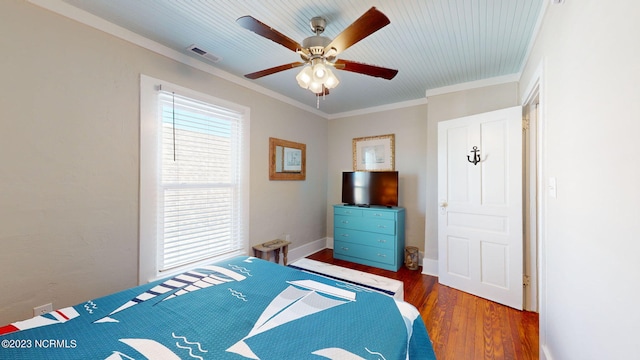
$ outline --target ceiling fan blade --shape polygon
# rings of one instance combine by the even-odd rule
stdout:
[[[278,66],[266,69],[245,75],[245,77],[253,80],[269,75],[286,70],[298,67],[306,64],[302,62],[295,62],[293,63],[285,64]]]
[[[389,24],[390,20],[381,12],[374,7],[372,7],[337,36],[330,44],[325,47],[324,52],[326,53],[334,47],[337,55],[342,52],[359,41],[372,34],[383,27]]]
[[[397,70],[391,69],[352,61],[348,60],[340,59],[333,64],[336,69],[358,73],[371,76],[383,78],[389,80],[393,79],[399,71]]]
[[[238,18],[236,21],[240,26],[257,34],[273,41],[295,52],[302,49],[302,45],[267,25],[249,15]]]

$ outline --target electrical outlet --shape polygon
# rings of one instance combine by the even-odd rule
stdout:
[[[291,235],[287,234],[285,236],[285,241],[290,241],[290,236]]]
[[[48,304],[41,305],[33,308],[33,312],[34,316],[37,316],[46,314],[53,311],[52,303],[48,303]]]

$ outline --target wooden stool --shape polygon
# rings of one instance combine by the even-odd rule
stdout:
[[[257,245],[253,245],[254,256],[263,259],[263,255],[267,255],[264,259],[268,260],[269,258],[268,254],[270,251],[274,251],[275,257],[275,262],[279,264],[279,259],[280,249],[282,249],[283,257],[283,263],[286,267],[287,263],[288,246],[291,242],[279,239],[274,240],[270,241]]]

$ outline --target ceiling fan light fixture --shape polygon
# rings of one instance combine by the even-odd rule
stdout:
[[[340,82],[336,75],[335,76],[331,70],[327,68],[328,75],[324,83],[324,86],[329,89],[332,89],[336,87],[339,83]]]
[[[325,66],[325,65],[320,62],[314,65],[313,66],[313,77],[315,81],[321,82],[321,83],[325,81],[328,76],[328,70]]]
[[[313,75],[312,70],[310,66],[305,66],[298,74],[296,77],[297,83],[298,81],[299,86],[305,89],[308,89],[313,79]]]
[[[323,93],[323,84],[319,82],[313,81],[309,86],[309,88],[308,89],[314,93],[319,94]]]
[[[296,78],[299,86],[312,92],[318,94],[324,93],[324,89],[333,89],[338,85],[340,81],[328,67],[321,63],[315,63],[317,64],[305,66],[297,75]]]

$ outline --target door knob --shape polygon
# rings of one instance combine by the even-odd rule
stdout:
[[[441,200],[439,204],[440,213],[441,215],[445,215],[446,213],[446,209],[448,205],[448,204],[445,200]]]

